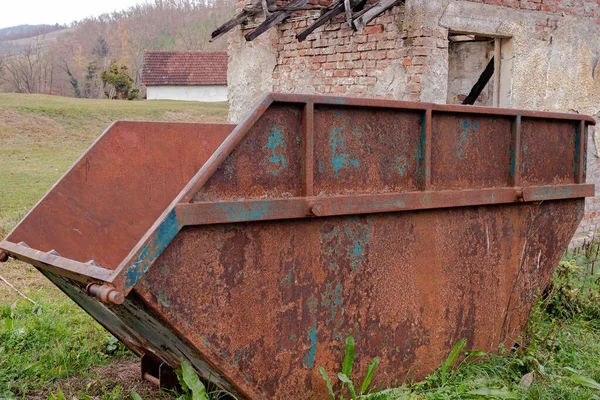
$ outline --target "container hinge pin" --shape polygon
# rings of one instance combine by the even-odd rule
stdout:
[[[123,304],[125,297],[122,293],[117,290],[113,286],[107,285],[103,285],[96,283],[89,283],[86,288],[86,293],[95,297],[107,304],[114,304],[118,305]]]

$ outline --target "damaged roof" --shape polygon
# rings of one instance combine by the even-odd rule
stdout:
[[[228,58],[226,52],[145,52],[144,57],[142,79],[142,83],[147,86],[177,85],[182,86],[221,85],[227,85],[227,70]]]
[[[243,37],[248,41],[253,40],[271,28],[282,23],[293,14],[309,11],[320,10],[320,15],[309,26],[295,36],[300,43],[318,28],[328,23],[334,18],[340,15],[344,15],[347,23],[353,30],[361,32],[368,23],[389,9],[397,5],[404,4],[404,0],[333,0],[329,3],[318,0],[290,0],[282,5],[279,0],[255,0],[252,4],[245,6],[231,19],[211,33],[212,40],[216,39],[237,26],[246,24],[250,21],[262,15],[265,19],[257,27]]]

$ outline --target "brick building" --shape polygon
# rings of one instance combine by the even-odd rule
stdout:
[[[246,41],[243,36],[255,28],[265,19],[261,14],[247,21],[229,36],[229,62],[228,79],[231,122],[237,122],[265,92],[313,93],[360,97],[374,97],[450,104],[461,103],[490,60],[494,55],[495,74],[474,104],[480,105],[588,114],[600,117],[600,0],[406,0],[397,4],[373,20],[361,31],[355,31],[347,23],[343,13],[308,35],[304,41],[298,41],[296,35],[319,17],[319,10],[305,10],[293,13],[280,24],[270,29],[253,41]],[[590,133],[588,157],[588,181],[595,182],[600,194],[600,162],[596,148],[600,128]],[[580,237],[600,229],[600,199],[596,197],[588,200],[585,219],[580,228]],[[240,0],[239,9],[251,3]]]

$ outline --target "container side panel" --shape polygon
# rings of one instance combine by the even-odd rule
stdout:
[[[528,118],[522,118],[521,166],[521,177],[523,185],[553,185],[575,183],[577,161],[579,152],[576,147],[578,140],[579,121],[566,121]]]
[[[315,155],[314,174],[314,189],[316,195],[357,194],[414,191],[419,190],[422,179],[421,164],[423,155],[422,142],[422,135],[424,112],[398,109],[315,105],[314,132]]]
[[[583,212],[583,199],[544,202],[301,220],[217,225],[184,228],[135,289],[158,314],[185,337],[213,364],[238,387],[260,399],[284,398],[289,399],[327,398],[326,388],[317,368],[321,366],[336,372],[343,357],[345,337],[353,335],[357,343],[358,354],[356,370],[360,376],[373,357],[380,356],[381,364],[375,375],[375,385],[380,388],[402,384],[407,374],[420,378],[438,367],[458,339],[467,338],[469,347],[494,352],[502,342],[509,347],[514,343],[538,294],[543,290],[577,226]]]
[[[169,123],[119,122],[90,150],[48,194],[7,239],[15,243],[23,241],[30,247],[44,252],[55,250],[60,256],[84,263],[91,260],[108,269],[115,269],[149,228],[233,129],[232,125],[214,125]]]
[[[215,383],[237,395],[239,399],[247,398],[232,386],[204,359],[192,345],[182,338],[164,321],[153,312],[135,292],[129,295],[123,304],[118,306],[109,306],[86,294],[80,285],[62,277],[43,270],[39,270],[85,311],[122,342],[131,350],[139,356],[147,352],[154,354],[175,368],[179,366],[180,360],[185,359],[191,362],[203,377]]]
[[[448,113],[435,113],[433,114],[432,131],[431,180],[432,188],[440,190],[449,189],[471,189],[489,187],[501,187],[510,186],[510,162],[511,134],[514,118],[499,116],[491,116],[476,114],[467,114],[459,115]]]
[[[270,107],[250,129],[243,139],[195,197],[193,201],[211,201],[246,198],[277,197],[285,197],[300,196],[302,192],[302,175],[304,160],[302,128],[302,105],[293,105],[282,103],[276,103]]]

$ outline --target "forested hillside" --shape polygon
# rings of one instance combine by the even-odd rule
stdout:
[[[155,0],[117,12],[83,20],[74,24],[68,29],[43,31],[40,35],[29,37],[22,30],[11,28],[12,35],[3,36],[0,30],[0,92],[40,93],[89,98],[102,98],[110,90],[101,78],[102,71],[110,67],[113,60],[126,78],[130,76],[132,86],[137,89],[141,88],[142,63],[145,50],[225,50],[226,40],[209,43],[210,32],[230,17],[234,8],[234,0]],[[21,36],[14,34],[20,31]]]

